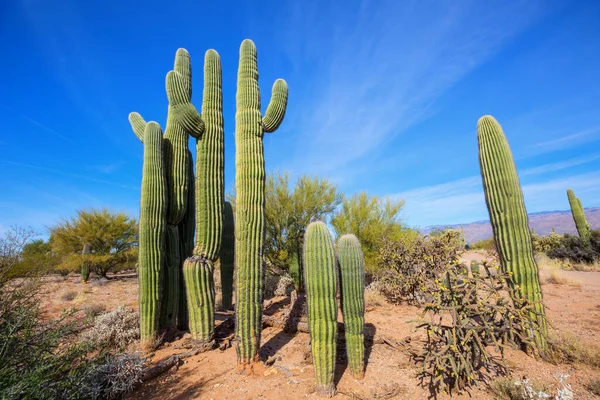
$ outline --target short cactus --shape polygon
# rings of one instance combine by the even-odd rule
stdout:
[[[221,306],[223,310],[228,310],[232,309],[233,286],[234,262],[234,249],[235,245],[234,226],[234,218],[232,204],[226,201],[224,204],[223,213],[223,236],[220,254],[220,273],[222,297]]]
[[[484,116],[478,120],[477,131],[479,150],[479,159],[485,196],[495,239],[503,272],[512,274],[513,278],[510,283],[513,290],[513,300],[525,300],[533,305],[535,311],[530,314],[532,320],[536,322],[535,342],[542,353],[546,348],[547,327],[537,266],[533,253],[531,235],[528,224],[528,218],[521,188],[510,148],[502,129],[498,122],[492,116]]]
[[[582,239],[589,239],[591,233],[590,230],[590,226],[586,219],[586,218],[582,204],[579,198],[577,198],[572,190],[568,188],[567,193],[573,218],[576,226],[577,231],[579,235]]]
[[[91,245],[88,243],[86,243],[83,248],[82,253],[82,259],[83,257],[81,268],[81,276],[82,282],[87,283],[89,280],[90,273],[89,264],[89,260],[85,259],[87,255],[91,254]]]
[[[166,170],[163,155],[163,143],[162,130],[156,122],[150,122],[145,125],[142,134],[138,135],[144,144],[144,157],[141,192],[139,228],[139,292],[140,332],[141,340],[144,347],[153,345],[158,333],[162,290],[162,275],[164,270],[166,242],[166,219],[167,207]]]
[[[265,275],[262,257],[265,228],[265,168],[263,142],[264,132],[272,132],[276,130],[284,118],[288,93],[286,82],[280,79],[274,83],[271,100],[263,117],[261,113],[261,103],[258,82],[257,49],[251,40],[243,40],[240,49],[236,101],[236,211],[235,219],[236,261],[236,331],[238,364],[243,366],[259,361],[259,351],[262,327],[263,296]]]
[[[177,124],[182,126],[186,131],[196,138],[196,243],[192,256],[184,261],[184,274],[188,303],[189,324],[192,336],[199,344],[209,346],[214,343],[214,325],[215,297],[213,277],[214,263],[219,255],[221,245],[223,224],[224,180],[224,130],[222,92],[222,78],[220,58],[216,51],[208,50],[205,55],[204,72],[204,86],[201,116],[191,102],[188,94],[189,86],[186,76],[175,70],[167,74],[167,92]]]
[[[337,320],[337,283],[336,260],[333,243],[327,226],[322,222],[313,222],[308,226],[305,235],[303,254],[306,290],[307,294],[309,327],[311,338],[311,345],[316,381],[316,390],[319,395],[331,397],[335,394],[334,376],[336,361]]]
[[[340,237],[337,246],[337,250],[341,281],[340,282],[341,301],[345,332],[346,344],[346,350],[350,369],[355,378],[362,379],[364,375],[364,313],[365,309],[364,294],[365,283],[364,274],[364,258],[360,244],[356,236],[349,234]]]

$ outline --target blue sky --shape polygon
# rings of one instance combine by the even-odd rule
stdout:
[[[137,216],[143,149],[128,125],[127,114],[133,110],[165,126],[167,100],[163,83],[178,46],[189,49],[194,67],[194,103],[201,104],[203,53],[210,48],[216,49],[222,57],[226,129],[226,189],[234,186],[234,124],[236,79],[239,43],[245,38],[253,39],[258,47],[263,109],[267,106],[272,81],[280,77],[287,79],[291,91],[286,119],[278,131],[265,137],[267,170],[289,171],[294,176],[308,173],[333,179],[348,195],[365,189],[372,194],[406,199],[402,218],[413,227],[487,219],[477,158],[476,121],[483,114],[493,114],[503,126],[515,156],[529,212],[569,208],[565,188],[572,187],[585,206],[600,206],[600,3],[596,1],[422,1],[226,1],[200,2],[172,0],[168,2],[119,0],[50,2],[43,0],[17,0],[0,4],[0,118],[3,127],[0,137],[0,231],[12,224],[31,225],[39,231],[82,208],[107,207]]]

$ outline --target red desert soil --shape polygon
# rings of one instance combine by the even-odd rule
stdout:
[[[249,376],[236,372],[235,342],[223,351],[215,350],[185,359],[181,365],[145,384],[128,398],[133,400],[168,399],[315,399],[313,369],[310,360],[309,333],[288,334],[277,328],[267,327],[263,331],[261,356],[275,362],[271,367],[266,366],[257,376]],[[337,398],[366,399],[427,399],[429,392],[418,385],[415,366],[404,352],[385,344],[375,344],[367,348],[367,365],[365,379],[355,380],[349,372],[343,355],[339,357],[335,378],[338,390]],[[555,329],[562,333],[570,332],[587,345],[597,347],[600,343],[600,272],[580,272],[572,276],[581,282],[581,286],[545,284],[543,290],[548,316]],[[76,282],[76,278],[47,283],[47,295],[43,302],[44,310],[50,315],[56,315],[63,307],[102,304],[108,311],[122,304],[137,308],[137,278],[117,276],[101,286],[86,285]],[[526,377],[543,382],[554,391],[557,386],[557,372],[570,374],[569,381],[575,393],[575,399],[594,399],[584,386],[592,379],[600,378],[600,369],[572,364],[554,365],[533,359],[518,351],[508,351],[507,359],[515,377]],[[366,315],[367,330],[376,331],[376,337],[384,337],[392,343],[405,343],[404,338],[411,337],[411,345],[418,345],[419,336],[414,330],[419,311],[416,307],[390,305],[378,298],[369,298]],[[177,347],[183,342],[179,340],[157,350],[150,361],[155,364],[172,355],[188,351]],[[482,383],[480,388],[453,398],[492,399],[491,395]],[[266,313],[274,314],[290,300],[276,297]],[[61,301],[62,294],[71,291],[78,292],[73,301]],[[231,316],[220,312],[217,318],[218,325]]]

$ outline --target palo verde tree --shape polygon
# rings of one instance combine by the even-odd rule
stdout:
[[[104,277],[110,272],[118,268],[133,266],[137,258],[137,221],[124,213],[113,213],[106,209],[95,210],[79,210],[74,218],[66,219],[50,228],[50,241],[53,251],[58,258],[58,268],[75,271],[80,271],[82,260],[82,250],[87,243],[91,246],[92,253],[86,256],[86,260],[89,264],[90,271]]]

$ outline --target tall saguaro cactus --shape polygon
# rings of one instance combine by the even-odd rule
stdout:
[[[265,223],[265,168],[263,142],[264,132],[273,132],[278,128],[284,117],[288,94],[287,83],[279,78],[273,85],[272,96],[265,115],[261,116],[261,102],[258,79],[257,50],[252,40],[245,40],[241,43],[236,96],[236,210],[235,226],[236,254],[236,331],[238,364],[243,367],[259,360],[258,352],[261,337],[264,281],[265,277],[262,257]]]
[[[147,348],[153,345],[159,328],[162,288],[162,278],[165,253],[167,200],[166,183],[166,170],[163,155],[163,143],[162,130],[156,122],[149,122],[138,137],[143,141],[144,147],[143,178],[142,176],[139,228],[139,287],[140,331],[142,346]]]
[[[187,241],[187,238],[180,238],[180,227],[186,214],[189,198],[190,180],[192,164],[188,147],[188,135],[182,124],[174,119],[174,106],[169,103],[165,133],[163,137],[164,144],[162,149],[165,167],[167,208],[166,221],[166,254],[164,265],[162,302],[160,314],[160,327],[164,329],[174,329],[178,321],[178,314],[181,302],[180,283],[181,267],[183,259],[181,241]],[[191,66],[189,54],[185,49],[178,49],[175,57],[174,68],[182,77],[181,81],[182,91],[189,102],[191,98]],[[131,113],[129,117],[134,133],[139,137],[146,123],[139,113]]]
[[[365,286],[364,273],[364,258],[360,244],[355,235],[347,234],[339,238],[337,247],[341,281],[341,300],[344,323],[346,342],[346,346],[349,364],[352,373],[356,378],[360,379],[364,377],[364,313],[365,309],[364,300],[364,290]]]
[[[234,226],[234,217],[231,203],[227,202],[224,203],[223,216],[223,236],[220,257],[220,272],[222,296],[221,306],[223,310],[227,310],[232,309],[233,286],[234,260],[235,255],[234,250],[235,245]]]
[[[307,294],[309,327],[311,338],[311,347],[316,380],[316,390],[319,395],[331,397],[335,394],[334,376],[336,361],[337,320],[337,283],[336,258],[333,243],[327,226],[322,222],[313,222],[308,226],[305,235],[303,254],[306,290]]]
[[[569,202],[572,214],[576,227],[577,231],[579,235],[582,239],[588,239],[590,236],[590,226],[586,219],[586,218],[582,204],[579,198],[577,198],[572,190],[568,188],[567,193]]]
[[[214,342],[214,327],[215,297],[213,277],[214,263],[219,255],[221,245],[223,224],[224,180],[224,130],[222,88],[222,76],[220,58],[216,51],[208,50],[205,55],[204,70],[204,86],[201,116],[191,102],[188,95],[187,78],[176,70],[169,72],[167,79],[167,92],[177,123],[197,139],[196,144],[196,241],[192,256],[186,259],[184,265],[184,274],[188,303],[189,326],[192,336],[200,345],[210,347]]]
[[[546,338],[547,330],[544,305],[543,305],[537,265],[534,259],[531,236],[521,187],[510,148],[502,129],[498,122],[491,116],[484,116],[478,120],[477,131],[479,150],[479,159],[485,196],[495,240],[498,250],[501,266],[504,272],[512,273],[513,277],[510,283],[513,289],[513,295],[532,303],[535,311],[530,314],[530,318],[537,323],[537,330],[534,335],[537,346],[540,351],[544,351],[547,346]]]

